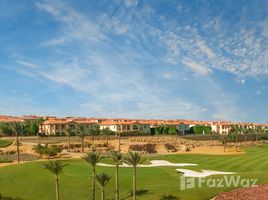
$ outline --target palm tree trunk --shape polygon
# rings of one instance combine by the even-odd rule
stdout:
[[[81,137],[81,152],[84,153],[84,137]]]
[[[19,144],[18,133],[16,130],[16,142],[17,156],[17,163],[20,163],[20,157]]]
[[[92,140],[93,144],[93,151],[95,151],[95,137],[93,136],[92,138],[93,142]]]
[[[56,174],[55,178],[56,188],[56,200],[60,200],[59,191],[59,184],[58,177]]]
[[[136,167],[134,167],[133,170],[133,193],[132,191],[133,195],[133,200],[136,200]]]
[[[121,133],[119,131],[119,135],[117,136],[119,136],[118,141],[118,152],[121,152]]]
[[[105,194],[104,187],[102,187],[101,190],[101,200],[105,200]]]
[[[245,143],[247,146],[247,135],[245,133]]]
[[[95,181],[95,168],[93,168],[92,173],[92,200],[95,200],[95,184],[96,186]]]
[[[119,200],[119,164],[116,164],[115,178],[116,190],[116,198],[114,199]]]
[[[108,136],[108,132],[106,135],[106,143],[107,151],[109,151],[108,145],[109,143],[108,138],[109,140]]]
[[[68,135],[68,152],[70,152],[70,132]]]
[[[210,136],[210,148],[212,148],[212,133]]]
[[[236,153],[238,149],[238,135],[236,135],[236,139],[235,143]]]

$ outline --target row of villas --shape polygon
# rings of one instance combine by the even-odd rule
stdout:
[[[210,126],[212,131],[219,134],[228,134],[234,125],[239,128],[249,129],[268,130],[268,124],[247,123],[239,122],[217,121],[208,121],[186,120],[159,120],[151,119],[147,120],[143,119],[122,119],[92,118],[71,117],[61,118],[54,117],[48,116],[41,117],[33,115],[29,116],[16,117],[10,116],[4,116],[0,115],[0,123],[3,122],[10,123],[14,122],[23,123],[27,120],[32,120],[42,118],[45,120],[39,127],[39,133],[46,135],[66,135],[69,130],[75,134],[76,130],[77,124],[84,126],[85,130],[89,130],[90,129],[97,124],[100,126],[100,129],[108,128],[113,131],[117,133],[130,132],[135,132],[150,133],[151,128],[154,128],[158,126],[174,126],[182,134],[189,132],[190,128],[197,125]]]

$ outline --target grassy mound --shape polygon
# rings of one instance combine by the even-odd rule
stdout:
[[[0,140],[0,148],[3,148],[8,146],[11,145],[13,141],[7,140]]]

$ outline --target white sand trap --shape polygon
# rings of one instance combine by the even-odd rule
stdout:
[[[231,174],[236,174],[233,172],[224,172],[220,171],[204,170],[200,170],[203,172],[192,171],[194,170],[182,169],[176,169],[176,171],[183,173],[183,176],[188,177],[205,177],[213,175],[218,175],[222,174],[226,175]]]
[[[175,167],[192,166],[197,166],[197,164],[187,163],[172,163],[168,161],[164,160],[154,160],[150,161],[151,163],[152,164],[144,165],[138,165],[138,167]],[[107,164],[103,163],[99,163],[96,165],[100,166],[109,167],[113,167],[116,165]],[[122,167],[133,167],[125,163],[123,163],[123,164],[119,166]]]

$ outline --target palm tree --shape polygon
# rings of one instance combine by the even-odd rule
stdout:
[[[249,130],[247,129],[243,129],[244,137],[245,135],[244,140],[246,145],[247,145],[248,137]]]
[[[212,131],[209,132],[210,136],[210,148],[212,148],[212,147],[213,143],[212,145],[214,132]]]
[[[81,138],[81,152],[84,153],[84,139],[86,135],[86,133],[84,125],[80,124],[78,124],[78,131],[77,135]]]
[[[68,152],[70,152],[70,139],[72,132],[72,127],[70,126],[69,125],[67,129],[68,137]]]
[[[111,176],[105,173],[101,173],[97,175],[96,174],[96,179],[101,189],[101,200],[105,200],[105,187],[110,180],[111,178]]]
[[[89,153],[88,153],[83,156],[82,158],[91,166],[92,172],[92,200],[95,200],[95,187],[96,183],[95,185],[96,168],[97,163],[101,160],[101,158],[100,153],[94,151]]]
[[[108,149],[109,143],[109,134],[113,133],[112,132],[108,127],[103,129],[102,128],[101,133],[106,136],[106,143],[107,151],[109,151],[109,147]]]
[[[115,152],[111,152],[111,157],[115,164],[116,169],[115,170],[115,180],[116,192],[116,196],[115,200],[119,200],[119,166],[123,159],[123,157],[121,153],[119,152],[113,151]]]
[[[63,174],[63,168],[68,164],[65,164],[60,161],[56,160],[57,161],[49,161],[48,163],[44,164],[45,168],[46,169],[48,170],[55,175],[56,194],[56,200],[60,200],[59,183],[59,176],[62,172]]]
[[[16,138],[16,143],[17,159],[17,163],[20,163],[20,156],[19,143],[19,139],[18,134],[19,134],[18,132],[22,129],[22,125],[19,123],[15,122],[13,123],[12,123],[9,125],[12,132],[15,134]]]
[[[95,135],[99,135],[100,133],[100,126],[98,124],[94,124],[94,126],[93,124],[89,130],[89,135],[93,136],[92,137],[92,141],[93,151],[95,151]]]
[[[132,190],[133,200],[136,200],[136,169],[139,164],[143,163],[144,159],[143,161],[141,157],[137,152],[132,153],[134,152],[129,152],[127,158],[125,158],[125,162],[130,165],[132,165],[133,169],[133,186]]]
[[[121,152],[121,132],[119,130],[118,135],[118,152]]]
[[[226,146],[228,142],[228,137],[229,136],[225,135],[220,138],[220,139],[222,143],[224,148],[224,153],[226,150]]]
[[[238,136],[242,131],[243,130],[235,126],[233,126],[230,131],[231,135],[232,134],[230,139],[231,139],[232,142],[235,142],[235,148],[237,152],[238,150]]]

